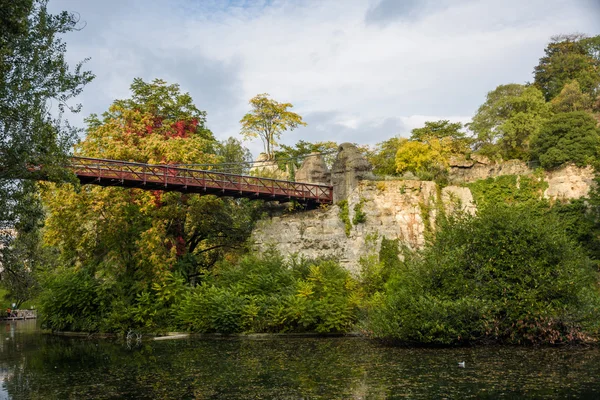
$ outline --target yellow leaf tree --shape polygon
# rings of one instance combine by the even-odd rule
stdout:
[[[277,145],[277,141],[285,130],[292,130],[298,127],[307,125],[299,114],[290,111],[288,110],[294,106],[290,103],[281,103],[269,98],[269,94],[265,93],[253,97],[249,102],[252,108],[240,121],[241,125],[241,134],[245,139],[260,138],[264,144],[265,153],[269,159],[273,158],[274,147]]]
[[[462,130],[462,123],[451,123],[447,120],[436,121],[426,122],[424,127],[413,129],[411,140],[399,139],[395,160],[396,169],[398,173],[410,171],[419,175],[425,179],[438,179],[444,176],[449,166],[450,157],[457,155],[466,155],[470,150],[470,140]]]
[[[240,246],[250,233],[254,219],[255,203],[212,196],[86,185],[78,189],[70,185],[45,184],[43,199],[47,214],[44,230],[46,245],[56,250],[64,268],[53,271],[53,275],[60,277],[64,271],[79,271],[89,277],[88,281],[110,291],[110,296],[102,301],[108,315],[121,316],[136,315],[137,310],[148,309],[140,301],[148,295],[153,304],[160,304],[160,299],[152,297],[155,292],[152,288],[166,284],[174,276],[192,286],[227,252]],[[151,163],[218,163],[223,159],[215,154],[218,144],[209,130],[204,127],[205,115],[195,107],[189,95],[180,93],[179,87],[159,80],[148,82],[135,79],[130,99],[116,100],[102,117],[93,116],[88,119],[87,136],[76,149],[76,155]],[[126,329],[129,319],[121,321],[108,316],[103,323],[106,330]],[[152,321],[138,314],[145,324],[168,324],[170,316],[157,317]],[[101,300],[93,299],[96,306]]]

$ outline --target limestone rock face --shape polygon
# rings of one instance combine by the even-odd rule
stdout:
[[[328,208],[275,217],[268,220],[259,221],[252,235],[252,240],[257,251],[264,251],[273,246],[284,255],[298,254],[307,258],[330,257],[337,258],[344,267],[356,274],[360,273],[360,257],[378,253],[383,236],[389,239],[398,239],[401,243],[413,248],[418,248],[424,246],[426,230],[431,228],[436,216],[436,202],[437,190],[434,182],[414,181],[379,181],[360,181],[348,197],[349,218],[351,222],[356,212],[355,206],[362,201],[362,210],[366,215],[366,222],[351,225],[349,236],[345,234],[345,222],[339,217],[339,206],[335,205]]]
[[[307,157],[305,158],[301,167],[296,171],[295,178],[296,182],[312,183],[329,185],[331,181],[331,174],[321,154],[317,153],[312,153]]]
[[[520,160],[510,160],[499,163],[491,163],[487,158],[474,156],[472,162],[459,162],[457,159],[450,167],[449,181],[455,184],[473,182],[477,180],[504,175],[525,175],[533,172],[526,163]]]
[[[473,215],[477,209],[470,189],[466,187],[452,186],[448,186],[442,189],[442,202],[447,215],[456,212],[466,212]]]
[[[544,173],[544,179],[548,184],[548,188],[544,193],[544,197],[552,200],[573,199],[584,197],[588,195],[591,188],[594,184],[594,172],[592,167],[580,168],[572,164],[568,164],[558,169]],[[511,160],[500,163],[491,163],[485,157],[482,159],[473,157],[474,162],[470,167],[469,164],[454,158],[450,165],[450,172],[449,181],[455,184],[460,184],[472,182],[483,179],[493,178],[504,175],[531,175],[536,171],[529,167],[525,162],[518,160]]]
[[[335,204],[341,200],[347,199],[350,194],[358,185],[359,181],[366,179],[374,179],[372,172],[373,167],[361,153],[356,146],[350,143],[342,143],[338,149],[338,154],[332,168],[331,181],[334,188],[333,199]]]
[[[390,239],[398,239],[400,243],[411,248],[421,248],[425,243],[425,233],[433,230],[438,211],[442,206],[447,214],[458,211],[475,214],[476,208],[470,188],[463,186],[448,186],[440,190],[434,182],[413,180],[389,180],[385,181],[361,180],[356,176],[366,176],[371,171],[358,159],[358,173],[350,174],[350,184],[338,164],[338,182],[344,185],[343,189],[348,208],[349,220],[341,221],[339,204],[327,208],[279,216],[260,221],[253,232],[252,239],[256,251],[263,252],[273,246],[285,256],[296,254],[309,258],[330,257],[338,259],[343,267],[356,274],[360,274],[360,258],[378,254],[383,237]],[[549,185],[543,196],[552,200],[580,198],[588,195],[594,184],[594,173],[592,168],[578,168],[572,164],[545,174],[544,179]],[[523,168],[524,162],[502,165],[496,172],[516,172]],[[364,222],[354,223],[353,219],[359,207],[366,216]],[[485,168],[497,168],[497,164],[490,164]],[[349,235],[346,235],[346,225],[350,223]],[[354,163],[346,159],[343,165]]]
[[[449,160],[449,166],[451,167],[466,168],[470,168],[475,164],[475,160],[468,160],[463,156],[451,156]]]
[[[545,179],[549,186],[544,193],[544,197],[555,200],[571,199],[575,199],[587,196],[594,183],[594,172],[591,166],[584,168],[579,168],[571,164],[554,171],[547,172]]]
[[[284,180],[288,180],[289,176],[288,171],[282,171],[275,160],[269,160],[268,156],[264,153],[260,153],[250,169],[249,174],[255,176],[259,176],[268,178]]]

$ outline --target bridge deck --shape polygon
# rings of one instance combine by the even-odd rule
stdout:
[[[331,204],[333,200],[333,190],[332,186],[287,181],[258,177],[175,167],[164,165],[154,165],[113,160],[79,157],[72,157],[70,168],[77,176],[82,184],[91,184],[105,186],[117,186],[150,190],[176,191],[184,193],[195,193],[256,199],[285,201],[294,200],[308,205],[325,204]]]

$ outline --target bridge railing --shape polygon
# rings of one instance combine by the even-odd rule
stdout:
[[[244,193],[253,193],[257,195],[270,195],[274,197],[285,197],[297,199],[311,199],[318,202],[331,203],[333,198],[332,187],[330,186],[289,181],[244,175],[240,175],[204,170],[197,170],[165,165],[156,165],[122,161],[82,157],[72,157],[71,168],[78,176],[125,181],[135,181],[143,185],[147,184],[162,185],[166,188],[170,186],[189,187],[202,187],[206,189],[221,190],[225,193],[237,192]]]

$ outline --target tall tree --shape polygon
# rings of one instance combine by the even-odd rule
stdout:
[[[4,267],[5,282],[22,283],[17,277],[30,278],[23,271],[23,262],[12,253],[22,247],[10,245],[21,233],[28,236],[30,228],[37,226],[41,215],[34,203],[38,203],[37,186],[20,179],[45,177],[57,180],[66,179],[67,175],[61,167],[79,131],[62,118],[65,108],[77,113],[81,106],[70,103],[94,77],[89,71],[83,71],[83,62],[78,63],[72,71],[65,60],[66,46],[61,37],[66,33],[77,30],[78,18],[73,14],[63,12],[57,15],[48,14],[46,0],[0,0],[0,233],[1,261]]]
[[[110,187],[85,186],[78,190],[70,185],[56,186],[49,183],[43,195],[47,214],[44,239],[47,245],[58,249],[64,270],[56,270],[53,276],[80,271],[87,274],[90,284],[101,285],[111,297],[103,302],[105,309],[120,310],[113,315],[127,316],[129,312],[147,309],[138,304],[143,293],[148,293],[154,285],[166,284],[175,275],[184,282],[194,284],[227,251],[241,246],[251,230],[258,206],[250,202],[216,197]],[[131,86],[132,96],[128,99],[115,101],[102,117],[94,116],[88,119],[87,138],[76,147],[76,155],[156,163],[204,163],[217,164],[224,159],[215,153],[219,147],[211,132],[204,127],[205,113],[197,109],[188,93],[181,93],[179,87],[160,80],[148,82],[136,78]],[[120,322],[112,320],[106,323],[113,329]]]
[[[600,35],[590,38],[580,34],[571,34],[555,36],[545,49],[545,56],[541,58],[538,65],[534,69],[534,85],[541,90],[548,101],[557,96],[566,84],[574,79],[579,82],[582,92],[596,98],[600,89]]]
[[[76,112],[80,110],[80,105],[70,105],[69,101],[81,93],[83,86],[95,77],[89,71],[82,71],[82,63],[77,64],[73,73],[65,60],[66,46],[59,35],[75,30],[78,21],[75,15],[66,12],[56,15],[49,14],[46,8],[47,0],[0,0],[2,30],[0,41],[0,178],[7,179],[40,175],[28,171],[28,166],[35,165],[43,166],[41,173],[50,174],[62,163],[78,132],[60,117],[66,108]],[[57,105],[58,117],[53,117],[52,105]]]
[[[485,103],[479,108],[468,127],[475,135],[475,146],[481,154],[495,158],[500,157],[507,159],[529,159],[529,141],[536,136],[544,122],[549,118],[551,112],[549,106],[545,101],[542,93],[535,87],[516,84],[499,85],[495,90],[488,93]]]
[[[241,134],[247,139],[259,137],[263,143],[266,155],[271,159],[273,156],[275,146],[282,133],[287,130],[292,130],[300,126],[308,125],[303,121],[301,116],[288,110],[294,106],[290,103],[280,103],[269,98],[267,93],[254,96],[249,102],[252,108],[250,112],[244,115],[240,122],[242,126],[241,130]]]
[[[215,163],[220,160],[214,154],[218,144],[214,138],[212,132],[205,127],[206,113],[195,106],[189,93],[181,93],[178,84],[170,84],[158,78],[151,82],[146,82],[139,78],[135,78],[130,88],[132,92],[131,98],[114,101],[107,112],[103,113],[101,118],[94,114],[86,119],[88,125],[86,139],[75,147],[75,151],[77,155],[155,164],[162,163],[193,163],[202,160]]]

